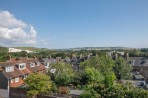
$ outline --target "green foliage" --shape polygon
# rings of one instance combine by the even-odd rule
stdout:
[[[64,86],[68,85],[72,83],[74,78],[74,75],[72,67],[69,63],[61,62],[58,62],[51,64],[51,69],[54,68],[52,69],[56,69],[55,73],[50,73],[50,72],[48,73],[52,76],[53,80],[53,82],[54,80],[56,84],[60,86]]]
[[[63,73],[56,75],[55,79],[55,83],[59,85],[60,86],[66,86],[70,84],[74,81],[73,78],[74,78],[74,74],[72,73],[68,73],[70,74],[63,72],[65,73]]]
[[[105,77],[104,82],[106,86],[107,87],[111,87],[113,85],[116,78],[115,74],[113,72],[109,72],[105,74]]]
[[[101,98],[99,94],[94,90],[88,90],[90,91],[85,91],[85,92],[81,94],[79,98]]]
[[[7,61],[8,57],[8,49],[3,47],[0,47],[0,62],[4,62]]]
[[[134,87],[130,84],[124,84],[126,85],[121,84],[118,84],[114,85],[112,87],[108,88],[104,91],[104,93],[103,97],[108,98],[148,98],[148,91],[138,88]]]
[[[60,62],[55,62],[57,63],[52,63],[50,69],[54,68],[55,70],[56,68],[55,74],[54,72],[55,75],[60,74],[66,72],[64,73],[69,73],[73,72],[72,65],[71,67],[70,63]]]
[[[104,79],[103,75],[97,70],[96,69],[87,67],[84,72],[84,76],[83,74],[82,78],[84,82],[84,83],[88,84],[99,83],[97,82],[102,82]]]
[[[114,71],[116,75],[116,76],[119,80],[122,79],[131,79],[132,76],[131,75],[132,66],[128,64],[127,64],[125,59],[121,57],[120,57],[115,61],[116,63],[114,69]]]
[[[50,77],[44,74],[37,73],[33,73],[29,75],[25,81],[25,82],[29,87],[29,91],[27,91],[27,96],[31,97],[32,96],[46,92],[50,90],[51,88],[52,82],[51,84]]]
[[[57,85],[53,82],[52,81],[51,92],[52,93],[57,93],[57,89],[58,91],[57,86]]]
[[[87,67],[92,67],[96,69],[100,70],[100,72],[104,74],[104,73],[112,71],[112,69],[115,64],[111,57],[109,57],[106,55],[107,56],[101,55],[100,56],[96,56],[91,58],[91,59],[84,62],[80,63],[80,67],[81,69],[85,69]]]

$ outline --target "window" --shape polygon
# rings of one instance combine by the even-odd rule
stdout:
[[[6,72],[10,72],[14,71],[14,66],[9,66],[5,67]]]
[[[23,79],[26,79],[27,77],[27,75],[23,75]]]
[[[14,79],[11,79],[11,83],[15,82],[14,81]]]
[[[26,64],[24,63],[20,64],[19,65],[19,69],[22,70],[26,68]]]
[[[30,66],[31,67],[35,67],[35,63],[32,63],[31,61]]]
[[[15,77],[15,82],[19,82],[19,77],[17,77],[16,79]]]
[[[135,60],[132,60],[131,63],[133,67],[135,63]]]

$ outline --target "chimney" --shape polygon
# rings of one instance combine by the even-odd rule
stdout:
[[[115,60],[119,59],[118,58],[118,54],[116,52],[115,56]]]
[[[37,59],[35,55],[34,58],[35,59]]]
[[[125,52],[124,56],[127,61],[129,57],[129,56],[128,52]]]
[[[51,59],[51,55],[50,54],[49,59]]]
[[[9,53],[9,60],[11,63],[11,55]]]
[[[26,54],[26,58],[29,59],[28,56],[27,52]]]

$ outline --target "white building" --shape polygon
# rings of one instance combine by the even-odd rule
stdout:
[[[33,53],[33,51],[28,50],[24,50],[13,48],[9,48],[8,52],[9,50],[9,53],[19,52],[26,51],[28,53]]]

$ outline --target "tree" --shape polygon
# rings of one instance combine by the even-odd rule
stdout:
[[[72,67],[70,63],[60,62],[55,62],[57,63],[52,63],[50,69],[51,70],[52,69],[56,69],[54,73],[55,75],[60,74],[64,72],[69,73],[69,72],[73,72],[73,71]]]
[[[38,73],[33,73],[29,75],[25,81],[25,82],[29,87],[29,91],[27,91],[27,95],[28,97],[32,97],[32,96],[46,92],[50,90],[51,88],[52,83],[51,82],[50,77],[44,74]]]
[[[120,57],[114,62],[116,63],[114,67],[114,71],[117,78],[117,79],[121,80],[119,79],[131,79],[131,74],[132,66],[131,66],[128,64],[127,64],[125,59],[121,57]]]
[[[105,74],[107,72],[113,71],[112,70],[113,66],[114,68],[115,63],[112,58],[106,55],[105,56],[103,55],[98,55],[100,56],[96,55],[98,56],[93,57],[90,59],[84,62],[80,63],[80,69],[83,70],[87,67],[91,67],[97,69],[102,73]]]
[[[84,72],[83,77],[82,75],[82,80],[80,80],[84,83],[82,84],[93,84],[98,83],[103,81],[104,79],[103,75],[97,70],[96,69],[87,67]]]
[[[74,79],[74,74],[72,73],[68,73],[64,72],[55,76],[55,83],[59,85],[60,86],[66,86],[72,83],[73,83]]]
[[[69,63],[61,62],[57,62],[52,64],[51,65],[51,69],[55,69],[55,72],[54,73],[50,73],[50,72],[49,70],[49,75],[53,76],[52,77],[52,80],[56,82],[55,83],[59,85],[60,86],[64,86],[68,85],[72,83],[74,78],[74,75],[72,67]]]
[[[105,77],[104,82],[106,86],[107,87],[111,87],[113,84],[116,78],[115,74],[113,72],[109,72],[107,73],[106,73]]]
[[[86,91],[80,95],[80,98],[101,98],[99,94],[94,90],[92,89],[93,90]]]

